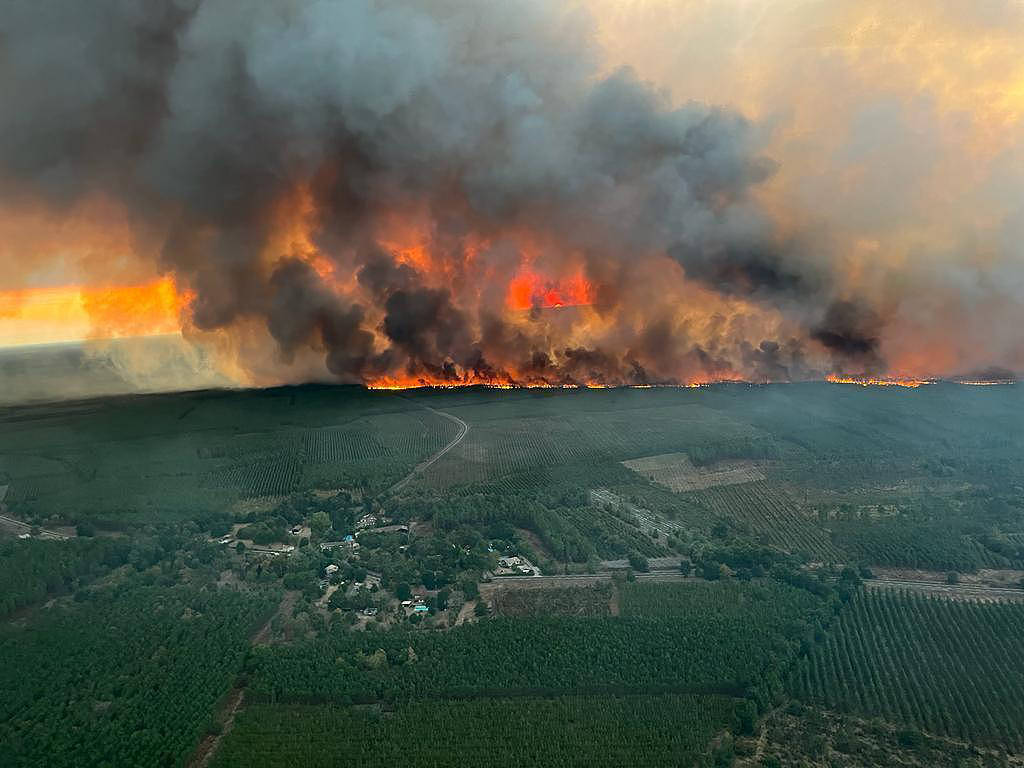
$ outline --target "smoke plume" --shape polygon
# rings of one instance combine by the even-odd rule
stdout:
[[[608,69],[591,13],[549,0],[271,0],[253,5],[230,0],[99,0],[23,0],[12,3],[0,21],[0,138],[0,191],[11,205],[60,213],[99,199],[124,207],[135,252],[188,291],[185,335],[245,351],[240,364],[250,371],[276,370],[281,379],[316,377],[375,384],[486,382],[532,384],[692,382],[715,379],[792,380],[830,373],[883,374],[893,366],[885,344],[929,314],[871,279],[852,279],[833,225],[783,223],[769,193],[786,166],[774,154],[773,122],[702,102],[679,102],[629,68]],[[930,276],[944,296],[954,291],[947,276]],[[983,364],[1016,364],[1012,353]]]

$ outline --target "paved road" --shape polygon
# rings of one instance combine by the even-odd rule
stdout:
[[[418,465],[406,476],[382,493],[381,496],[388,495],[399,491],[403,488],[419,474],[423,472],[461,442],[469,431],[469,425],[461,419],[451,414],[421,405],[425,409],[435,414],[455,422],[460,428],[459,432],[454,439],[426,460]]]

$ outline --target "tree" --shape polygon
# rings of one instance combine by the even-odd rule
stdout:
[[[245,549],[245,545],[241,540],[236,543],[235,549],[238,554],[244,553]]]
[[[326,512],[321,510],[313,514],[310,520],[310,529],[315,535],[320,536],[331,527],[331,520],[329,516]]]
[[[402,582],[395,586],[395,594],[398,599],[403,600],[407,600],[411,598],[411,589],[408,583]]]
[[[946,575],[946,583],[950,585],[954,585],[959,583],[960,579],[959,573],[955,571],[949,571]]]
[[[476,599],[479,595],[479,591],[477,582],[470,578],[464,578],[459,581],[459,586],[464,595],[467,600]]]
[[[649,569],[649,565],[646,557],[637,552],[634,552],[629,555],[628,560],[631,567],[635,570],[641,572],[647,572]]]
[[[713,560],[706,560],[701,563],[701,570],[703,578],[710,581],[718,580],[721,576],[721,564]]]

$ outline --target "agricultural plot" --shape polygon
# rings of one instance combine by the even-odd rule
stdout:
[[[759,466],[749,461],[722,461],[707,467],[695,467],[686,454],[674,453],[623,461],[623,465],[645,478],[666,487],[675,492],[701,490],[706,488],[747,483],[765,480],[765,475]]]
[[[790,552],[802,552],[827,561],[843,561],[843,552],[832,543],[830,535],[801,510],[797,503],[781,491],[764,482],[757,482],[748,484],[706,489],[693,495],[693,501],[702,506],[712,518],[728,518],[748,525],[756,538],[763,543]]]
[[[495,614],[504,617],[558,616],[610,616],[613,585],[606,580],[587,586],[549,586],[534,587],[529,584],[504,586],[493,590],[491,598]]]
[[[882,591],[859,594],[836,621],[824,644],[816,646],[797,668],[790,685],[795,695],[810,703],[845,712],[875,716],[916,726],[931,733],[1018,750],[1024,749],[1024,669],[1019,662],[1024,655],[1024,605],[959,602],[918,595]]]
[[[331,706],[289,706],[255,705],[241,712],[213,764],[217,768],[260,766],[316,766],[357,765],[367,768],[402,766],[438,767],[454,761],[483,768],[506,768],[512,765],[602,766],[645,765],[653,768],[694,764],[706,750],[713,736],[732,722],[737,701],[725,697],[664,695],[494,699],[448,702],[443,708],[431,703],[413,703],[382,711]]]
[[[962,535],[945,523],[924,524],[901,520],[861,521],[838,521],[834,523],[835,542],[855,558],[875,564],[885,566],[971,572],[983,567],[994,568],[1019,567],[1020,561],[1012,561],[987,549],[970,536]]]

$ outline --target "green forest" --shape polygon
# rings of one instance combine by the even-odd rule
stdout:
[[[422,390],[394,393],[325,386],[124,397],[0,408],[0,659],[0,741],[12,766],[450,765],[456,755],[473,755],[465,764],[763,766],[831,768],[1020,765],[1024,758],[1019,660],[1024,652],[1024,405],[1019,386],[976,388],[939,383],[912,390],[822,384],[548,391]]]

